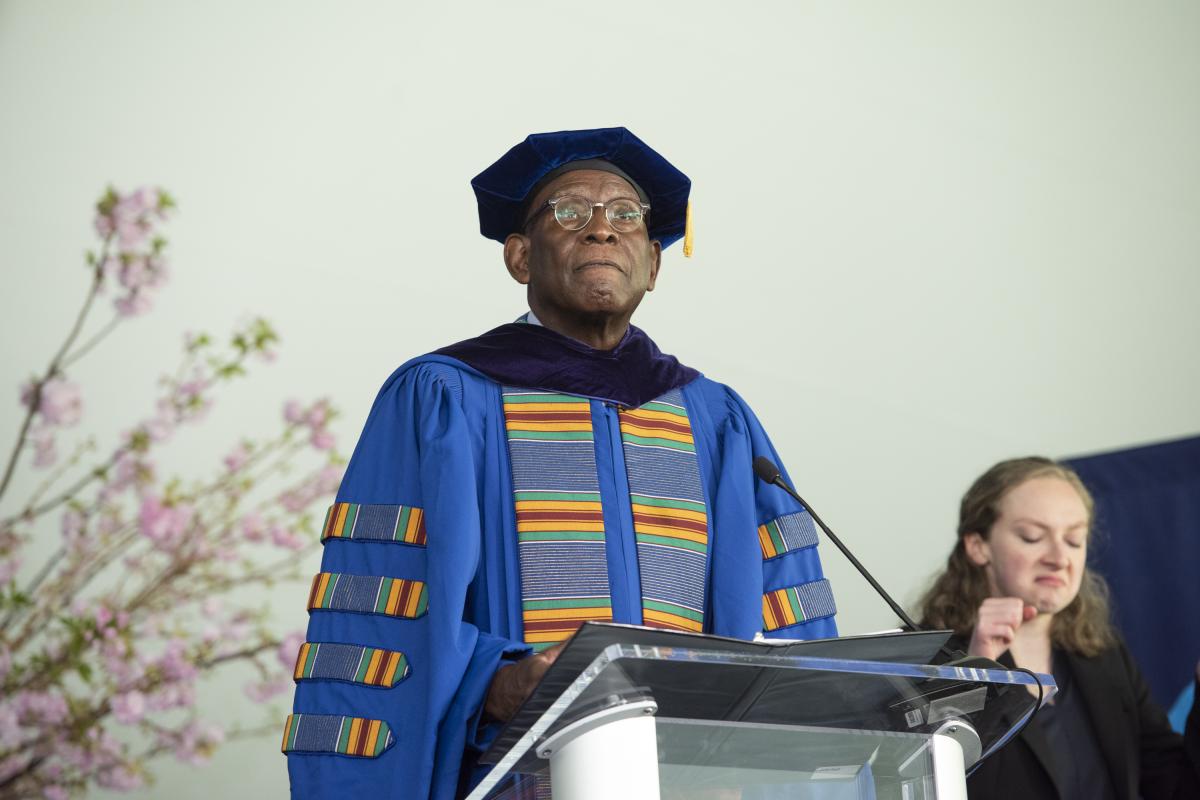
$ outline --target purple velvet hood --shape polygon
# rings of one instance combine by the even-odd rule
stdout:
[[[618,346],[610,351],[598,350],[541,326],[524,323],[508,323],[481,335],[434,351],[463,362],[504,385],[558,392],[609,401],[625,407],[638,407],[697,378],[701,374],[661,351],[645,333],[632,325]]]

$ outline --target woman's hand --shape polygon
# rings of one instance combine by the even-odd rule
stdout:
[[[1025,622],[1034,618],[1038,613],[1035,607],[1027,604],[1019,598],[1005,597],[992,597],[984,600],[980,607],[968,651],[970,655],[996,660],[1000,654],[1009,649],[1017,630]]]
[[[566,643],[564,642],[541,652],[531,655],[519,661],[500,667],[493,677],[485,701],[485,713],[495,719],[503,722],[509,720],[531,693],[545,673],[554,662]]]

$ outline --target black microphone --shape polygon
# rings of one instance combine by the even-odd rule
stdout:
[[[778,467],[764,456],[757,456],[753,462],[753,468],[757,476],[765,482],[780,487],[804,507],[821,529],[840,550],[904,623],[910,631],[922,630],[888,594],[836,535],[821,519],[810,505],[790,486],[784,480]]]

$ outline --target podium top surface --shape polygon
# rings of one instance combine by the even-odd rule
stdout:
[[[818,731],[868,731],[907,736],[928,736],[949,720],[963,721],[978,734],[983,757],[1003,745],[1037,708],[1039,691],[1044,702],[1056,691],[1052,678],[1027,672],[932,665],[947,636],[943,631],[786,643],[752,642],[618,625],[589,623],[581,628],[519,712],[484,755],[481,763],[496,765],[483,784],[511,775],[543,772],[547,763],[537,754],[537,745],[580,718],[628,703],[654,702],[657,718],[776,728],[782,726]]]

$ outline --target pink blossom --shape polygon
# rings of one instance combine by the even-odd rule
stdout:
[[[78,423],[82,416],[82,399],[79,386],[61,377],[52,377],[42,385],[36,411],[48,425],[72,426]],[[22,387],[20,395],[22,404],[28,408],[32,406],[35,382],[30,382]]]
[[[294,399],[289,399],[285,404],[283,413],[285,421],[292,424],[299,424],[303,422],[305,418],[305,413],[303,407],[299,401]]]
[[[99,267],[103,275],[106,280],[116,281],[120,280],[122,266],[122,261],[118,256],[112,255],[108,255],[101,263]]]
[[[99,605],[94,613],[94,619],[97,627],[102,628],[108,625],[114,618],[112,611],[104,604]]]
[[[123,251],[133,250],[142,245],[152,228],[149,218],[150,213],[157,211],[160,204],[157,190],[142,188],[130,194],[120,198],[112,209],[110,225],[114,228],[118,239],[118,247]]]
[[[3,781],[25,769],[34,756],[32,752],[27,751],[3,758],[0,762],[0,781]]]
[[[173,639],[168,642],[163,654],[157,661],[156,665],[168,680],[177,681],[191,680],[197,675],[197,668],[186,658],[186,645],[181,639]]]
[[[56,725],[66,720],[69,715],[69,710],[66,699],[60,692],[53,690],[41,692],[21,692],[16,695],[14,702],[18,714],[23,721],[35,720],[44,724]]]
[[[153,441],[160,442],[168,439],[175,426],[175,415],[172,411],[167,413],[161,410],[155,417],[142,423],[140,430]]]
[[[98,786],[109,789],[126,792],[141,788],[144,784],[144,778],[124,763],[99,770],[95,779]]]
[[[10,705],[7,704],[0,706],[0,751],[13,750],[21,742],[26,731],[21,727],[17,710]]]
[[[146,676],[145,665],[137,659],[130,658],[127,649],[124,653],[114,649],[105,653],[103,657],[105,674],[115,683],[118,691],[125,691],[131,689]],[[123,642],[119,638],[116,642]]]
[[[287,511],[293,513],[297,513],[302,511],[312,502],[312,498],[306,490],[307,486],[300,486],[295,489],[286,491],[280,494],[279,501],[282,507]]]
[[[290,671],[294,669],[297,657],[301,646],[306,640],[305,634],[301,631],[293,631],[283,638],[277,650],[276,654],[279,661],[284,667]]]
[[[139,515],[139,526],[141,533],[155,543],[159,549],[172,550],[178,546],[186,535],[194,513],[193,507],[185,503],[165,504],[159,497],[149,496],[143,501]]]
[[[69,791],[61,785],[51,784],[43,787],[43,797],[47,800],[69,800]]]
[[[318,450],[326,451],[333,449],[336,443],[335,438],[330,432],[322,428],[313,431],[310,440],[311,445]]]
[[[134,290],[128,294],[118,298],[114,301],[114,305],[119,315],[125,317],[139,316],[149,311],[153,304],[147,293],[139,290]]]
[[[141,692],[136,690],[117,695],[111,699],[111,707],[114,718],[122,724],[134,724],[140,721],[146,712],[146,698]]]
[[[113,533],[122,526],[122,520],[118,513],[106,513],[102,514],[97,523],[97,530],[101,537],[107,536]]]
[[[142,484],[153,483],[155,476],[155,467],[153,461],[144,456],[130,452],[123,452],[118,458],[114,466],[113,473],[109,486],[116,491],[120,491],[136,484]]]
[[[307,424],[316,429],[322,428],[328,420],[328,414],[329,410],[326,401],[321,400],[314,404],[307,414]]]
[[[106,666],[111,665],[124,660],[128,658],[130,653],[130,647],[124,638],[117,636],[112,636],[105,639],[100,645],[100,654],[106,662]],[[106,628],[105,633],[117,633],[117,628]]]
[[[260,682],[256,681],[245,684],[243,690],[246,696],[254,702],[263,703],[285,692],[291,685],[291,679],[287,676]]]
[[[91,754],[84,748],[74,744],[61,742],[56,745],[55,754],[66,766],[78,771],[90,771],[93,761]]]
[[[260,513],[255,511],[247,514],[243,517],[240,524],[243,536],[248,540],[254,542],[258,542],[263,540],[266,532],[266,523]]]
[[[316,486],[319,494],[330,494],[336,492],[340,485],[344,472],[344,467],[340,465],[327,465],[321,469],[316,478]]]
[[[239,443],[229,454],[224,457],[223,462],[229,472],[237,472],[245,466],[249,459],[250,453],[244,443]]]
[[[161,202],[160,191],[155,187],[142,186],[135,190],[126,197],[126,202],[131,213],[139,215],[145,215],[151,212],[155,212],[164,215],[160,208]]]
[[[190,381],[183,382],[178,385],[176,390],[181,398],[185,403],[189,403],[200,397],[208,386],[208,382],[200,378],[197,378]]]
[[[226,620],[221,629],[221,640],[228,643],[235,643],[244,639],[249,635],[251,628],[250,624],[244,619],[240,617],[234,617]]]
[[[129,256],[121,260],[121,265],[117,277],[121,286],[132,291],[138,291],[148,284],[154,275],[146,258],[138,256]]]
[[[147,708],[152,711],[163,711],[175,708],[191,707],[195,701],[195,691],[192,685],[185,683],[175,683],[163,687],[147,697]]]
[[[42,468],[52,466],[57,460],[56,442],[53,434],[47,431],[42,431],[31,436],[31,442],[34,448],[33,467]]]
[[[136,249],[144,243],[149,232],[148,227],[145,223],[135,218],[124,216],[115,219],[115,226],[119,249],[123,251],[131,251]]]
[[[175,750],[176,757],[180,760],[190,764],[199,765],[206,763],[216,749],[224,740],[224,731],[218,726],[211,723],[203,723],[197,720],[188,724],[184,729],[180,731]]]
[[[146,262],[149,272],[144,285],[147,288],[151,288],[155,289],[160,288],[166,283],[170,275],[170,269],[165,259],[159,255],[151,255],[147,257]]]
[[[276,525],[271,528],[270,532],[272,543],[277,546],[285,549],[298,550],[303,548],[305,544],[304,540],[296,533],[282,526]]]
[[[94,227],[98,235],[103,238],[106,238],[113,233],[113,225],[112,220],[108,215],[98,213],[94,219]]]
[[[61,531],[65,544],[69,550],[79,549],[82,541],[85,537],[85,528],[86,520],[82,512],[76,509],[70,509],[63,514],[61,521]]]
[[[6,584],[14,578],[19,570],[21,563],[21,558],[13,556],[6,559],[0,559],[0,585]]]

